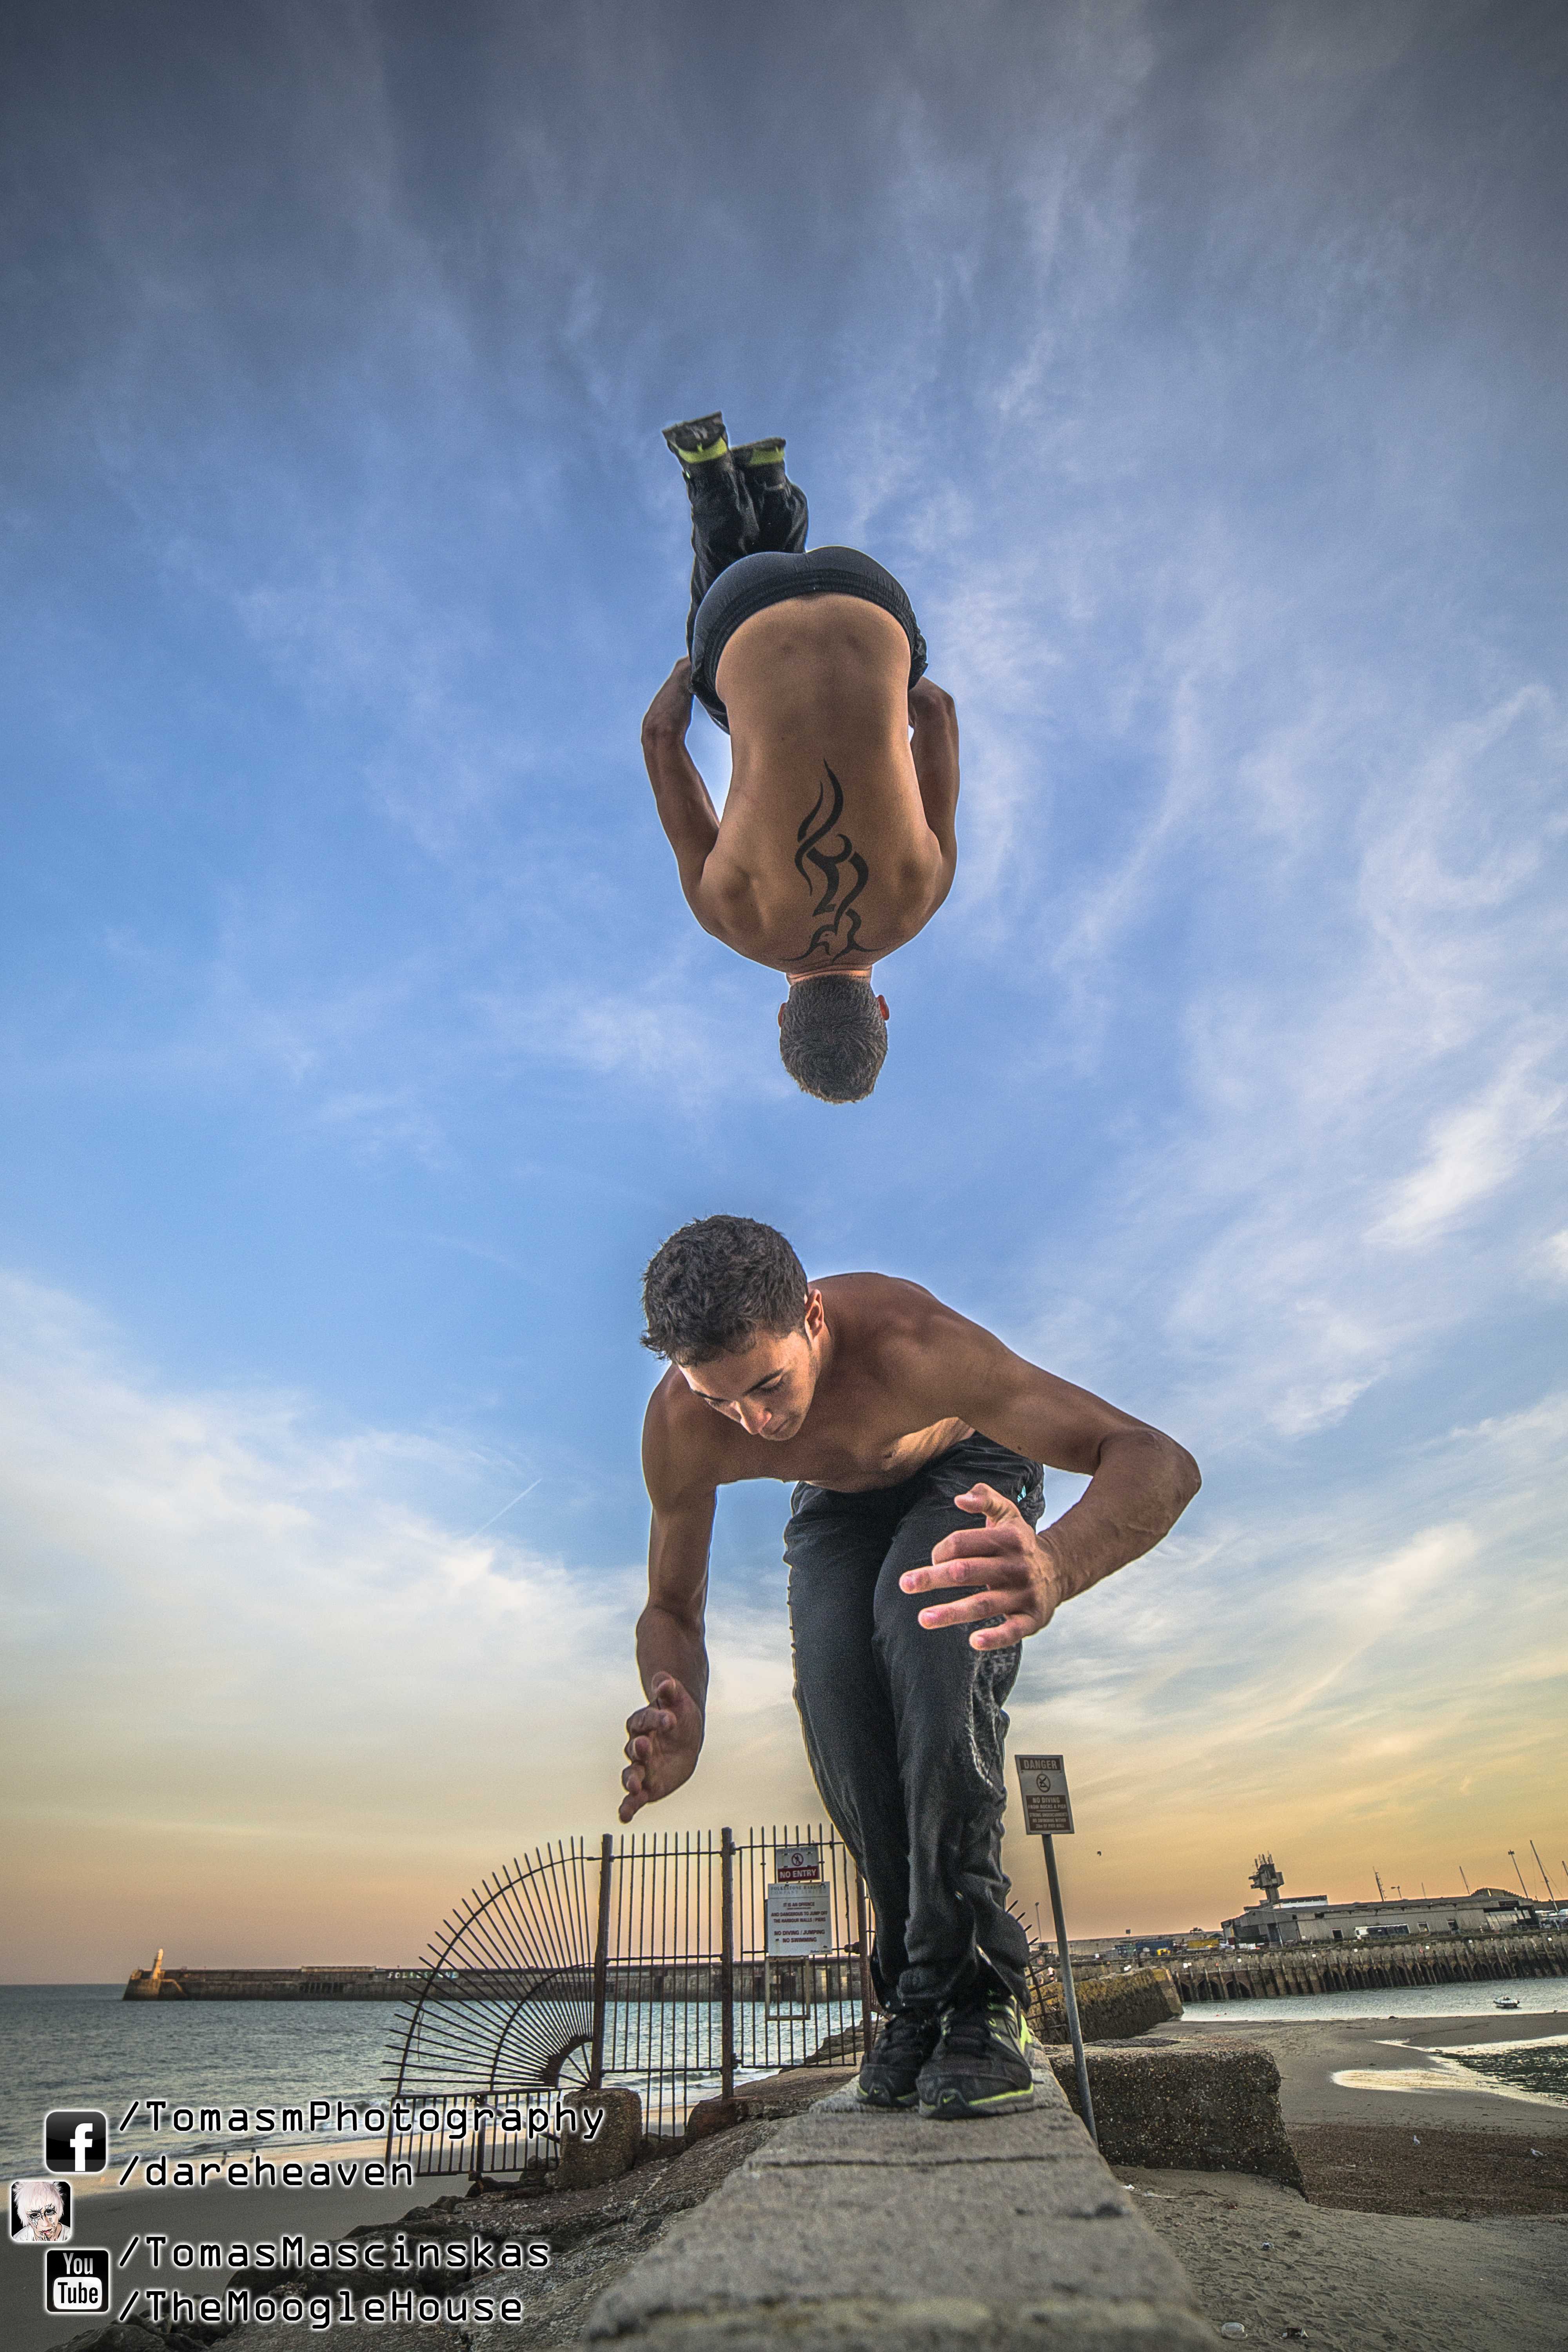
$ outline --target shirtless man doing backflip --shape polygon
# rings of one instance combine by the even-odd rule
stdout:
[[[907,595],[894,577],[858,550],[833,546],[805,551],[807,501],[785,474],[782,439],[731,447],[718,413],[668,428],[664,438],[681,462],[691,504],[694,563],[687,650],[646,713],[641,742],[661,822],[676,856],[682,890],[700,926],[744,957],[784,973],[791,989],[779,1018],[784,1064],[804,1089],[834,1103],[869,1094],[886,1055],[888,1004],[871,987],[872,963],[916,936],[948,895],[955,869],[959,743],[952,698],[924,677],[926,649]],[[731,778],[721,820],[686,746],[693,694],[731,739]]]
[[[637,1664],[648,1704],[628,1717],[622,1822],[689,1780],[702,1746],[708,1673],[703,1630],[710,1542],[719,1486],[757,1477],[796,1481],[785,1538],[797,1706],[818,1791],[866,1875],[878,1916],[872,1973],[888,2020],[858,2078],[861,2101],[952,2119],[1007,2110],[1034,2098],[1023,2012],[1028,1947],[1001,1867],[1006,1697],[1018,1670],[1021,1640],[1042,1630],[1060,1605],[1159,1543],[1199,1487],[1193,1457],[1161,1432],[1024,1360],[913,1283],[862,1272],[810,1282],[784,1236],[749,1219],[717,1215],[683,1226],[659,1248],[644,1276],[645,1344],[671,1361],[645,1416],[643,1468],[653,1507],[648,1601],[637,1628]],[[1038,1535],[1046,1465],[1090,1478],[1079,1501]]]

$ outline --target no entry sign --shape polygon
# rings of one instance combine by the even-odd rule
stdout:
[[[1018,1755],[1015,1759],[1018,1773],[1025,1814],[1025,1830],[1027,1834],[1055,1835],[1075,1833],[1063,1756],[1058,1755]]]
[[[817,1844],[780,1846],[775,1849],[775,1878],[778,1883],[806,1883],[819,1881],[822,1875],[820,1848]]]

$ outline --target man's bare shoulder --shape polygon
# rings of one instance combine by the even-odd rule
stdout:
[[[932,1419],[951,1417],[974,1423],[974,1408],[1001,1370],[1018,1362],[1000,1339],[917,1283],[885,1275],[856,1274],[826,1279],[821,1285],[831,1325],[838,1339],[844,1372],[897,1400],[903,1412]]]
[[[900,1370],[924,1357],[961,1319],[926,1287],[903,1278],[866,1271],[823,1277],[818,1283],[837,1343],[869,1370]]]

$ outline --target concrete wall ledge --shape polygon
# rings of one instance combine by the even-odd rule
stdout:
[[[1042,2060],[1035,2108],[1025,2114],[950,2125],[858,2108],[848,2087],[799,2114],[597,2301],[587,2323],[587,2339],[661,2352],[748,2352],[785,2346],[797,2352],[1196,2352],[1215,2340],[1184,2273],[1107,2170]]]

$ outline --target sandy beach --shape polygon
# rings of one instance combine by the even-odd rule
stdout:
[[[1438,2017],[1351,2017],[1341,2020],[1271,2021],[1261,2003],[1250,2008],[1244,2022],[1212,2023],[1189,2015],[1159,2030],[1159,2039],[1178,2041],[1231,2035],[1268,2049],[1281,2070],[1280,2107],[1288,2132],[1321,2125],[1379,2126],[1420,2133],[1447,2126],[1464,2131],[1568,2134],[1568,2109],[1497,2092],[1440,2056],[1444,2045],[1502,2044],[1568,2033],[1568,2011]]]
[[[1501,2044],[1568,2032],[1568,2012],[1271,2021],[1260,2002],[1238,2021],[1188,2018],[1160,2030],[1160,2040],[1192,2041],[1230,2035],[1269,2050],[1281,2072],[1281,2113],[1307,2182],[1308,2198],[1244,2175],[1119,2170],[1144,2214],[1184,2264],[1211,2320],[1245,2326],[1248,2339],[1304,2342],[1328,2352],[1563,2352],[1568,2324],[1568,2107],[1499,2094],[1440,2058],[1443,2045]]]
[[[1271,2182],[1240,2175],[1121,2170],[1117,2175],[1189,2273],[1205,2313],[1216,2326],[1239,2325],[1252,2342],[1303,2341],[1316,2352],[1562,2352],[1568,2336],[1568,2217],[1459,2221],[1342,2210],[1310,2202]]]

